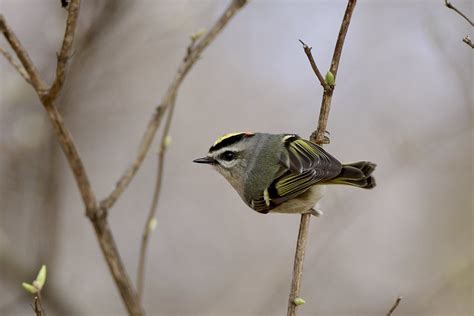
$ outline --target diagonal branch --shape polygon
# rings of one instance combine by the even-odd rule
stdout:
[[[472,26],[474,26],[474,22],[472,21],[464,14],[454,6],[452,5],[450,1],[446,0],[445,1],[445,6],[450,9],[451,9],[461,16],[462,17]]]
[[[156,224],[156,215],[159,197],[161,191],[164,166],[164,160],[167,148],[170,140],[169,133],[173,116],[174,110],[176,104],[177,90],[171,96],[168,113],[160,143],[158,157],[157,173],[155,187],[151,205],[143,231],[139,258],[137,277],[137,290],[140,301],[143,301],[143,295],[145,275],[147,250],[148,250],[149,237]],[[186,53],[183,59],[183,63],[188,62],[193,55],[196,60],[199,56],[195,56],[195,50],[196,44],[203,35],[203,31],[199,31],[191,36],[191,42],[187,48]],[[238,5],[242,5],[246,2],[242,2],[243,4],[236,3]],[[211,30],[208,34],[214,31],[212,27]],[[209,44],[209,38],[208,36],[207,45]],[[205,35],[203,41],[204,41],[206,37]]]
[[[29,84],[31,84],[31,81],[29,76],[24,67],[16,62],[12,56],[6,51],[1,48],[0,47],[0,52],[7,60]]]
[[[288,305],[287,315],[292,316],[296,315],[297,304],[295,304],[295,299],[299,297],[300,292],[302,272],[310,220],[311,215],[310,213],[301,215],[300,227],[297,241],[293,271],[293,275]],[[349,0],[345,12],[336,43],[330,69],[335,78],[336,76],[344,42],[352,16],[357,0]],[[324,135],[326,131],[330,107],[334,90],[334,86],[332,89],[325,89],[323,95],[317,130],[311,134],[310,140],[321,145],[326,143]]]
[[[174,95],[176,95],[181,84],[189,71],[205,49],[215,38],[222,30],[232,18],[247,2],[247,0],[233,0],[216,23],[211,28],[194,47],[190,51],[187,58],[180,65],[176,74],[160,104],[153,115],[147,127],[143,136],[136,156],[132,163],[125,171],[118,180],[114,189],[100,204],[102,208],[107,210],[112,207],[134,177],[141,165],[146,155],[149,150],[164,113],[169,107]]]
[[[97,203],[86,171],[76,145],[70,132],[65,125],[61,115],[51,101],[43,99],[43,105],[49,117],[57,138],[67,159],[69,165],[72,171],[86,209],[86,213],[88,217],[93,218],[97,210]]]
[[[395,310],[398,306],[402,299],[402,298],[400,295],[396,300],[391,308],[387,314],[387,316],[391,316]]]
[[[0,15],[0,30],[10,45],[20,61],[29,77],[34,88],[40,94],[46,89],[46,85],[41,79],[38,71],[36,67],[33,63],[25,49],[14,33],[8,25],[3,15]]]

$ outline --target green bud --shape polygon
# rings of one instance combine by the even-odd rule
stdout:
[[[298,306],[301,305],[305,304],[305,300],[302,298],[298,297],[294,299],[293,302],[294,304]]]
[[[330,85],[331,86],[333,86],[335,83],[335,78],[332,72],[330,71],[329,70],[326,74],[325,79],[326,83]]]
[[[33,284],[40,290],[42,289],[45,283],[46,279],[46,272],[47,272],[45,264],[44,266],[43,264],[39,271],[36,279],[34,283]]]
[[[28,292],[32,294],[36,294],[38,291],[38,289],[34,286],[28,283],[24,282],[23,281],[22,286],[27,292]]]

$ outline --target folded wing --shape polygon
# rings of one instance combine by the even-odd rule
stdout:
[[[282,165],[283,173],[275,179],[265,191],[264,191],[259,199],[252,201],[252,207],[256,210],[263,213],[267,213],[273,208],[304,193],[313,185],[317,183],[326,181],[335,177],[341,172],[342,166],[340,162],[325,151],[319,146],[296,135],[286,135],[284,138],[284,143],[287,150],[283,152],[280,158],[280,164]]]

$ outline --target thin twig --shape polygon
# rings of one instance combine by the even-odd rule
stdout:
[[[472,21],[464,14],[454,6],[452,5],[450,1],[446,0],[445,0],[445,4],[448,8],[453,10],[454,11],[462,17],[472,26],[474,26],[474,22]]]
[[[27,52],[7,23],[3,15],[0,15],[0,30],[10,45],[20,61],[28,75],[34,88],[39,94],[44,92],[46,88],[46,84],[40,79],[39,73],[35,65],[34,65]]]
[[[139,259],[137,277],[137,290],[140,301],[143,301],[144,280],[146,265],[146,259],[149,237],[152,231],[153,222],[156,218],[157,207],[162,185],[163,172],[164,166],[164,159],[168,145],[169,133],[176,103],[176,93],[170,101],[170,105],[163,133],[161,138],[157,160],[157,172],[155,186],[151,206],[144,226],[140,248],[140,252]],[[201,36],[197,33],[191,37],[191,42],[187,48],[183,61],[186,62],[192,53],[196,42]]]
[[[1,48],[0,47],[0,52],[7,60],[18,72],[30,85],[31,83],[31,81],[28,74],[23,66],[17,63],[11,55],[6,51]]]
[[[156,219],[156,215],[158,203],[162,185],[165,154],[168,146],[167,141],[168,137],[175,105],[176,96],[175,96],[170,106],[160,144],[157,160],[157,172],[155,186],[151,206],[144,226],[140,248],[140,252],[137,276],[137,290],[140,301],[143,301],[144,280],[146,265],[146,259],[149,237],[153,229],[151,222]]]
[[[331,86],[327,83],[319,70],[315,62],[311,52],[312,48],[313,47],[310,47],[305,43],[301,40],[299,40],[302,45],[305,52],[307,56],[311,66],[316,76],[325,90],[330,90]]]
[[[176,103],[176,97],[177,89],[172,96],[169,105],[169,109],[163,133],[161,138],[158,156],[157,173],[155,186],[151,206],[143,229],[138,266],[137,279],[137,290],[140,301],[144,300],[143,299],[144,281],[145,277],[146,263],[146,258],[150,234],[152,231],[153,221],[156,220],[156,215],[159,197],[161,191],[165,156],[168,145],[169,133]],[[191,36],[191,42],[187,47],[183,62],[186,63],[193,54],[196,44],[204,33],[201,31]]]
[[[47,95],[46,98],[51,100],[55,100],[62,88],[65,80],[66,74],[66,68],[69,57],[74,39],[77,20],[79,14],[80,8],[80,0],[72,0],[68,5],[68,14],[66,24],[65,32],[60,52],[57,57],[57,61],[56,74],[55,78]]]
[[[471,40],[469,36],[465,36],[462,41],[468,45],[472,48],[474,49],[474,44]]]
[[[391,308],[387,314],[387,316],[391,316],[392,314],[398,306],[402,299],[402,298],[400,295],[396,300]]]
[[[111,208],[130,183],[133,178],[140,167],[150,147],[161,121],[162,116],[169,106],[173,95],[177,94],[179,87],[189,71],[200,56],[203,51],[215,38],[227,24],[230,20],[247,2],[247,0],[233,0],[216,23],[212,27],[193,48],[187,59],[182,62],[176,74],[160,104],[156,110],[146,129],[141,141],[137,154],[131,165],[125,171],[118,180],[114,189],[100,204],[102,208],[107,209]]]
[[[301,215],[301,219],[295,254],[292,283],[289,298],[287,315],[292,316],[296,315],[297,306],[294,302],[295,298],[299,297],[304,258],[311,214],[310,213]],[[331,64],[330,70],[333,74],[336,77],[343,46],[350,22],[353,10],[354,10],[357,0],[349,0],[345,12],[335,47]],[[325,135],[329,113],[334,87],[331,89],[325,89],[323,95],[317,129],[311,135],[310,140],[321,145],[328,142],[325,139]]]
[[[35,311],[36,316],[44,316],[45,314],[42,305],[41,300],[41,296],[39,291],[34,297],[34,301],[32,306],[34,313]]]

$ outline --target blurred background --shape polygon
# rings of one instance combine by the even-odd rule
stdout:
[[[299,309],[299,315],[385,315],[399,294],[404,297],[395,315],[473,315],[473,183],[473,50],[460,40],[466,35],[474,36],[471,26],[438,0],[362,1],[356,6],[342,55],[328,127],[332,143],[325,148],[343,161],[370,160],[379,164],[375,174],[378,186],[371,192],[348,187],[330,187],[321,206],[324,216],[311,221],[301,294],[307,303]],[[323,74],[328,68],[347,1],[254,1],[250,2],[207,49],[183,83],[178,96],[157,218],[149,249],[144,304],[149,315],[285,315],[300,216],[278,214],[261,215],[247,208],[226,181],[210,168],[190,162],[203,155],[218,136],[235,131],[291,132],[306,137],[315,129],[322,93],[298,39],[308,43]],[[48,266],[48,279],[44,292],[47,315],[125,315],[125,310],[98,246],[91,224],[87,220],[76,184],[33,89],[1,57],[0,73],[0,315],[32,315],[31,298],[19,284],[33,279],[42,263]],[[183,57],[191,34],[214,23],[230,1],[145,1],[83,1],[72,62],[58,106],[77,143],[98,198],[104,198],[131,161],[149,119]],[[0,9],[49,83],[54,75],[56,59],[64,31],[66,12],[57,1],[0,0]],[[123,259],[133,281],[136,274],[141,234],[151,201],[155,177],[158,145],[156,141],[136,178],[108,216]],[[473,19],[473,1],[453,1],[457,7]],[[0,46],[9,48],[3,37]]]

